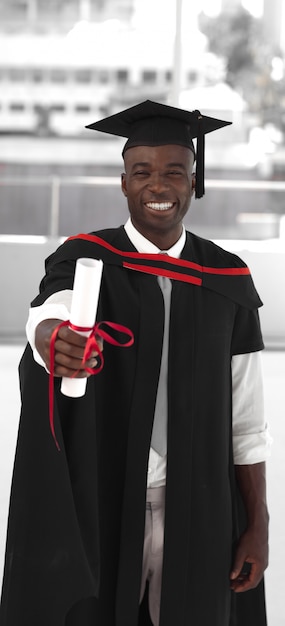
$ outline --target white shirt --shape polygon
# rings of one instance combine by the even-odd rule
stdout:
[[[234,355],[232,359],[232,365],[233,447],[234,461],[237,465],[258,463],[267,460],[270,455],[271,439],[264,415],[262,369],[260,351],[248,354]],[[34,359],[45,368],[44,362],[35,348],[35,330],[37,325],[45,319],[52,318],[65,320],[69,319],[72,294],[72,290],[64,290],[51,295],[41,306],[30,308],[29,315],[26,327],[27,338],[33,350]],[[166,476],[166,456],[162,457],[151,447],[149,456],[148,479],[148,486],[155,487],[165,484]],[[162,251],[136,230],[129,218],[125,226],[127,235],[139,253],[158,253]],[[179,239],[167,252],[172,257],[179,258],[186,241],[185,227]]]

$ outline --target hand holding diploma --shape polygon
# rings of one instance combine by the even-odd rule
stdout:
[[[98,353],[94,349],[87,362],[83,363],[83,358],[86,341],[86,337],[89,333],[80,334],[71,329],[67,326],[63,326],[58,329],[57,337],[55,342],[54,359],[54,368],[53,373],[55,377],[73,378],[70,382],[74,382],[74,378],[80,379],[81,378],[85,379],[91,375],[86,371],[86,367],[94,368],[97,362],[96,357]],[[79,271],[79,281],[74,282],[74,288],[71,308],[70,321],[77,326],[83,326],[90,327],[94,326],[99,293],[102,270],[102,262],[91,259],[84,259],[83,261],[88,263],[87,267],[83,265],[81,260]],[[62,320],[58,319],[48,319],[43,321],[37,326],[36,333],[35,342],[37,350],[43,359],[49,372],[50,370],[50,342],[53,331],[58,327]],[[101,350],[103,346],[102,340],[98,338],[98,344]],[[84,301],[82,299],[82,291],[85,291]],[[80,315],[84,307],[83,317]],[[96,270],[94,270],[94,263],[96,263]],[[84,323],[78,323],[82,319]],[[92,276],[90,279],[90,272]],[[91,323],[88,322],[92,319]]]
[[[103,265],[102,261],[88,258],[77,259],[75,274],[71,307],[70,321],[71,327],[90,329],[86,331],[76,331],[80,334],[86,337],[88,336],[95,323],[99,296],[101,281]],[[86,381],[68,377],[63,377],[61,388],[62,393],[68,396],[75,397],[79,397],[85,394]]]
[[[87,362],[83,364],[82,360],[84,353],[86,342],[86,338],[72,330],[67,325],[59,328],[55,344],[54,377],[65,377],[88,378],[91,374],[86,371],[86,366],[92,368],[96,366],[97,360],[97,353],[95,350]],[[37,326],[36,335],[36,348],[44,361],[48,371],[50,371],[50,341],[53,331],[59,326],[62,321],[61,319],[48,319],[43,321]],[[99,337],[98,342],[101,351],[103,347],[103,343]]]

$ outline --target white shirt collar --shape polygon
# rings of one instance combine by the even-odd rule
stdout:
[[[162,251],[150,241],[141,234],[134,226],[130,218],[129,218],[124,227],[127,234],[132,243],[139,253],[146,254],[157,254]],[[186,241],[186,235],[185,228],[186,227],[182,226],[182,233],[180,237],[176,243],[170,248],[166,250],[167,254],[175,258],[179,258]]]

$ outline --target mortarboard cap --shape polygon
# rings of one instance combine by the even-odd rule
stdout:
[[[151,146],[170,144],[185,146],[192,150],[196,159],[196,198],[202,197],[204,193],[204,162],[205,134],[219,129],[232,123],[203,115],[198,110],[189,111],[147,100],[139,104],[108,117],[86,126],[87,128],[119,136],[128,138],[123,150],[123,155],[128,148],[142,145]],[[196,155],[193,142],[193,138],[197,138],[197,146]]]

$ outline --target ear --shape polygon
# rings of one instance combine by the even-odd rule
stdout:
[[[192,173],[192,197],[195,191],[196,185],[196,174],[194,173]]]
[[[122,173],[121,176],[121,187],[123,194],[127,197],[126,179],[126,174],[124,173]]]

